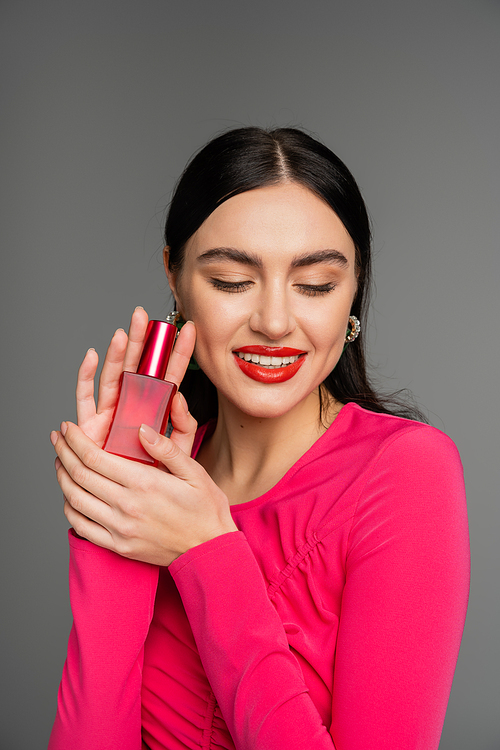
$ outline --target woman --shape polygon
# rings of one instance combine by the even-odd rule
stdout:
[[[180,332],[166,379],[180,383],[193,348],[200,371],[190,371],[184,385],[191,410],[202,426],[198,432],[183,395],[174,399],[170,440],[144,425],[139,434],[144,447],[168,472],[115,457],[101,450],[115,403],[120,372],[136,368],[148,317],[141,308],[133,313],[129,336],[118,330],[111,343],[101,375],[97,411],[92,397],[97,355],[88,351],[80,370],[77,390],[78,426],[68,423],[50,436],[57,452],[56,467],[71,531],[70,591],[74,618],[50,750],[219,748],[328,750],[437,749],[466,613],[469,565],[466,514],[460,461],[452,441],[432,427],[391,413],[370,387],[365,373],[362,332],[370,273],[370,235],[367,214],[356,183],[344,165],[327,148],[298,130],[245,128],[226,133],[208,144],[188,166],[174,194],[166,226],[165,268],[179,311],[188,322]]]

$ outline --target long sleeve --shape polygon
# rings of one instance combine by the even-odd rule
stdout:
[[[158,567],[124,558],[76,537],[70,529],[69,535],[70,545],[70,599],[74,620],[69,639],[67,656],[59,689],[57,713],[49,744],[49,750],[141,750],[141,692],[143,649],[153,611],[158,575]]]
[[[170,567],[190,621],[203,665],[237,750],[281,750],[286,747],[296,750],[333,750],[333,742],[311,700],[297,659],[290,651],[283,624],[268,598],[264,580],[243,532],[232,532],[191,550],[173,563]]]
[[[295,624],[283,621],[268,594],[268,585],[251,548],[248,530],[227,534],[189,551],[169,567],[182,599],[204,667],[237,750],[333,750],[435,750],[438,746],[465,619],[468,594],[469,566],[467,522],[461,466],[454,444],[438,431],[417,425],[389,439],[359,471],[345,506],[353,509],[348,523],[338,527],[347,530],[342,538],[330,533],[311,532],[310,549],[323,548],[323,567],[316,571],[312,593],[328,612],[329,562],[333,568],[340,547],[346,551],[341,564],[344,577],[335,654],[330,724],[325,725],[307,687],[301,664],[289,646]],[[311,631],[304,647],[320,653],[329,636]],[[307,619],[308,600],[296,601],[298,621]],[[300,576],[305,556],[287,580]],[[325,662],[333,657],[325,653]]]
[[[360,498],[350,534],[335,668],[332,731],[338,742],[338,748],[387,748],[431,750],[438,747],[465,620],[469,592],[470,564],[466,503],[460,459],[452,441],[437,430],[423,428],[396,438],[382,452]]]

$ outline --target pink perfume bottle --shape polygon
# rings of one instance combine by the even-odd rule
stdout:
[[[157,461],[150,456],[141,445],[138,434],[141,424],[147,424],[163,435],[166,428],[172,400],[176,392],[176,384],[163,380],[176,336],[177,330],[174,324],[177,313],[173,312],[168,315],[165,321],[151,320],[148,325],[141,357],[136,373],[124,371],[121,376],[119,396],[110,428],[103,447],[108,452],[144,463],[156,465]]]

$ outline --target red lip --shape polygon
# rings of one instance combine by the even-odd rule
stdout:
[[[288,347],[275,347],[255,345],[251,345],[250,346],[246,346],[233,350],[236,352],[248,353],[262,355],[283,357],[300,355],[306,353],[302,350]]]
[[[269,369],[254,363],[246,361],[233,352],[234,359],[239,367],[245,375],[256,381],[268,384],[279,383],[285,382],[294,376],[305,360],[305,357],[300,357],[292,364],[279,368]],[[260,350],[264,349],[278,351],[269,347],[246,347],[236,351],[247,351],[250,353],[263,354],[269,354]],[[298,354],[301,353],[294,350],[287,349]],[[255,348],[260,351],[248,351]],[[287,353],[280,356],[290,356]]]

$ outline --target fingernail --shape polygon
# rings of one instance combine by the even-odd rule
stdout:
[[[50,439],[53,446],[56,444],[58,436],[56,431],[51,431],[50,435]]]
[[[114,335],[115,335],[119,332],[123,331],[124,333],[124,329],[122,328],[117,328]]]
[[[159,433],[158,433],[148,425],[142,424],[140,428],[140,432],[145,440],[149,443],[153,445],[157,443],[160,437]]]
[[[190,323],[194,325],[194,321],[190,320],[187,320],[186,323]]]
[[[60,467],[62,464],[59,458],[57,456],[54,463],[56,472]]]
[[[177,395],[179,401],[180,401],[182,409],[183,409],[186,414],[188,414],[189,413],[187,401],[186,400],[182,393],[178,392]]]
[[[144,307],[139,305],[135,307],[135,310],[144,310]]]
[[[61,425],[61,432],[64,437],[67,431],[68,426],[66,422],[62,422]]]

